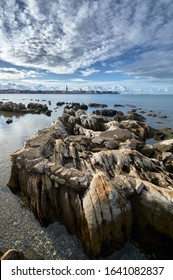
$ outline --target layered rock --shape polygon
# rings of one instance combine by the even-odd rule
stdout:
[[[161,153],[168,151],[172,154],[172,142],[166,144],[171,145],[170,149],[157,146],[147,147],[145,143],[146,138],[155,132],[148,125],[132,120],[119,122],[115,120],[111,120],[99,115],[86,115],[80,111],[74,114],[64,113],[50,128],[41,130],[25,143],[24,147],[15,152],[12,156],[12,168],[11,175],[8,185],[14,191],[20,191],[27,197],[34,212],[42,223],[46,225],[56,220],[61,220],[66,226],[70,233],[75,234],[80,238],[88,255],[94,258],[105,256],[116,250],[120,249],[127,241],[131,240],[134,226],[143,232],[149,227],[153,228],[158,234],[173,241],[173,227],[171,227],[173,218],[173,174],[163,165],[166,160],[173,161],[170,155],[160,160]]]

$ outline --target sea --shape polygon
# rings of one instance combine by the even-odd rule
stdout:
[[[52,113],[50,117],[43,114],[37,115],[27,114],[23,115],[17,114],[12,116],[8,113],[0,113],[0,251],[12,248],[21,250],[31,259],[47,259],[51,260],[55,259],[59,260],[64,259],[68,260],[73,259],[89,259],[85,253],[81,244],[77,237],[69,234],[63,224],[56,222],[46,228],[41,226],[39,222],[35,217],[24,198],[12,193],[7,186],[11,170],[11,166],[10,155],[16,150],[23,146],[26,140],[36,133],[40,129],[48,127],[62,114],[64,105],[57,108],[56,103],[60,101],[68,102],[77,102],[86,104],[93,103],[107,104],[108,108],[119,110],[125,113],[136,108],[136,112],[141,114],[146,117],[146,123],[156,128],[173,128],[173,95],[168,95],[164,94],[154,95],[147,94],[143,95],[111,94],[32,94],[19,94],[0,94],[0,101],[6,102],[11,101],[18,103],[21,102],[25,104],[32,102],[47,104]],[[138,246],[130,243],[125,246],[121,251],[110,256],[111,259],[144,259],[147,257]],[[91,113],[98,108],[89,108],[85,113]],[[8,118],[12,118],[14,123],[8,124],[6,122]],[[152,113],[158,117],[147,116]],[[114,105],[122,105],[118,107],[114,107]]]

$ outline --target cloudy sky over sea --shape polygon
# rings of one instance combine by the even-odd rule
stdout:
[[[92,87],[109,88],[119,85],[125,86],[129,90],[141,92],[149,91],[173,93],[173,0],[69,0],[0,0],[0,85],[12,83],[32,86],[41,84],[49,87],[54,86],[61,89],[67,85],[73,88],[84,88],[88,86]]]

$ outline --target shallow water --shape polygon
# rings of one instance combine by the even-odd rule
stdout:
[[[9,248],[13,247],[22,250],[33,257],[38,258],[38,254],[46,259],[83,259],[87,258],[80,243],[75,236],[70,236],[63,225],[55,223],[47,228],[42,228],[32,213],[21,198],[12,194],[6,185],[9,179],[11,166],[10,155],[15,150],[21,147],[25,141],[40,129],[50,126],[52,122],[63,112],[63,106],[55,110],[56,106],[56,102],[60,101],[71,102],[78,102],[88,104],[91,102],[107,104],[109,108],[114,108],[113,105],[118,104],[125,105],[125,107],[117,107],[114,109],[126,112],[132,109],[132,105],[137,107],[137,112],[146,111],[142,114],[148,118],[146,122],[155,127],[169,127],[173,128],[173,112],[172,108],[173,102],[173,95],[95,95],[81,95],[77,94],[69,95],[64,94],[60,95],[47,94],[22,94],[18,95],[4,94],[0,96],[0,101],[12,101],[17,103],[21,102],[27,104],[32,101],[42,103],[49,105],[47,101],[51,101],[49,108],[53,111],[51,117],[43,115],[33,115],[29,114],[21,116],[18,115],[12,116],[13,124],[6,124],[6,120],[11,117],[11,114],[0,114],[0,248]],[[148,117],[146,116],[151,110],[155,113],[159,113],[163,115],[167,115],[167,118],[163,119]],[[130,260],[133,250],[127,249],[125,253]],[[137,258],[141,258],[141,254],[137,251]],[[90,113],[95,109],[91,108],[86,112]],[[123,256],[120,254],[120,258]]]

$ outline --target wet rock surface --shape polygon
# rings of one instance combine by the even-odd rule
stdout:
[[[66,226],[69,232],[79,237],[88,255],[93,258],[105,257],[114,251],[120,249],[130,240],[137,238],[134,232],[138,232],[140,237],[138,241],[145,247],[150,240],[150,246],[156,247],[161,246],[161,240],[165,240],[164,244],[172,246],[173,242],[173,229],[172,225],[173,213],[173,198],[172,151],[172,140],[162,142],[151,145],[144,144],[147,138],[155,135],[156,130],[137,120],[127,119],[120,121],[107,119],[104,115],[87,115],[74,110],[75,105],[70,108],[65,108],[65,112],[50,128],[41,130],[34,136],[26,142],[24,146],[12,155],[12,168],[11,175],[8,185],[14,191],[20,191],[26,196],[35,214],[44,225],[61,220]]]

